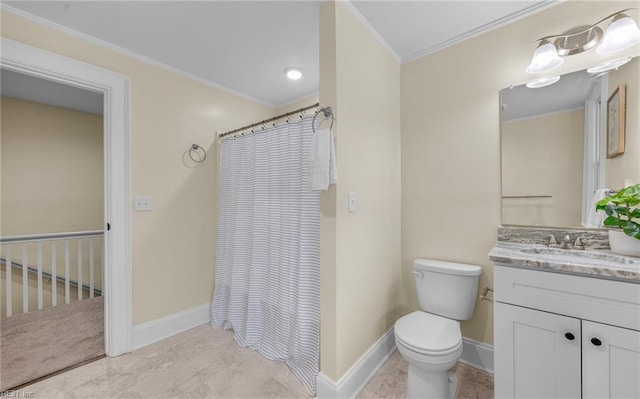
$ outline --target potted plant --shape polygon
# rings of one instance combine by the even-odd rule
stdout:
[[[637,207],[640,203],[640,184],[636,184],[625,188],[613,195],[597,202],[596,209],[605,212],[607,217],[604,221],[604,226],[609,227],[609,238],[611,250],[616,253],[633,256],[640,256],[640,208]]]

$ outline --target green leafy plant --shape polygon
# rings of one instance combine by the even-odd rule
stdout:
[[[604,221],[604,225],[608,227],[619,228],[623,230],[626,235],[640,240],[640,209],[637,207],[640,203],[640,183],[623,189],[617,193],[610,197],[605,198],[596,203],[596,209],[606,212],[607,217]]]

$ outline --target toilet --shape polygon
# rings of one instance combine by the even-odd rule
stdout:
[[[453,367],[461,356],[463,346],[460,328],[460,321],[470,319],[473,314],[477,294],[479,277],[482,270],[480,266],[425,259],[415,259],[412,272],[415,277],[418,300],[421,310],[405,315],[395,323],[394,331],[396,344],[400,353],[409,364],[406,398],[452,398],[457,388],[457,381],[449,369]]]

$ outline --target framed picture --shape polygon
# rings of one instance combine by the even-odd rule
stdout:
[[[607,104],[607,158],[613,158],[624,153],[625,149],[625,123],[626,101],[625,97],[626,85],[619,85],[608,99]]]

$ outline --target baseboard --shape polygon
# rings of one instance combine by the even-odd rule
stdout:
[[[376,374],[396,349],[394,333],[392,327],[373,345],[360,358],[337,383],[323,373],[318,374],[317,382],[317,397],[322,399],[327,398],[353,398],[357,396],[367,384]]]
[[[337,383],[329,377],[324,374],[325,373],[320,372],[316,379],[316,398],[321,399],[337,398]]]
[[[210,312],[211,304],[204,304],[199,306],[176,313],[153,321],[138,325],[133,328],[133,350],[135,350],[193,328],[210,322],[211,316]]]
[[[461,363],[481,370],[491,374],[494,374],[494,349],[492,345],[487,344],[467,338],[463,338],[463,352],[459,361]]]

